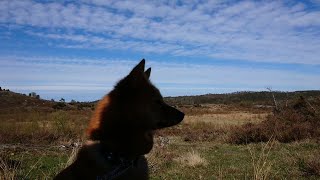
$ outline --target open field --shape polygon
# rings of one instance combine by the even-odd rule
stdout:
[[[318,139],[310,138],[283,144],[272,138],[266,142],[246,144],[238,144],[230,143],[230,136],[236,128],[248,123],[259,124],[272,115],[272,109],[268,108],[262,109],[219,104],[202,104],[193,106],[177,106],[186,113],[185,120],[178,126],[162,130],[156,133],[156,142],[154,148],[147,156],[150,168],[151,179],[320,179],[320,144]],[[84,131],[92,113],[92,108],[75,109],[70,106],[67,110],[63,109],[54,109],[38,110],[34,107],[25,111],[10,110],[6,109],[0,115],[0,179],[50,179],[69,163],[84,139]]]
[[[183,141],[179,138],[173,137],[169,137],[169,144],[162,146],[158,143],[148,156],[151,173],[151,179],[318,179],[319,177],[312,174],[312,171],[308,169],[308,161],[313,160],[319,160],[318,153],[319,155],[320,144],[310,141],[305,141],[297,143],[284,144],[276,142],[264,143],[245,145],[232,145],[224,143],[212,142],[192,143]],[[5,170],[14,177],[25,179],[35,179],[52,178],[58,171],[64,167],[72,151],[71,147],[67,149],[60,146],[15,146],[1,149],[1,156],[6,157],[12,160],[16,160],[16,165]]]

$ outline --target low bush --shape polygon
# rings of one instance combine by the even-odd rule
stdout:
[[[64,102],[59,102],[55,103],[52,107],[52,108],[57,109],[64,109],[66,107],[66,103]]]
[[[305,99],[301,98],[290,106],[284,107],[277,111],[275,111],[273,115],[268,116],[266,120],[262,121],[261,123],[255,124],[249,123],[239,127],[235,127],[232,132],[229,138],[230,143],[238,144],[242,144],[260,142],[267,142],[271,138],[285,143],[305,139],[318,139],[320,136],[320,116],[318,112],[317,114],[318,108],[312,107]]]

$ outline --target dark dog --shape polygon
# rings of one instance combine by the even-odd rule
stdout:
[[[159,91],[149,80],[151,68],[144,71],[145,62],[144,58],[130,73],[130,74],[120,81],[111,92],[100,101],[97,106],[89,125],[87,132],[89,139],[80,150],[74,163],[58,174],[55,179],[140,179],[138,180],[148,179],[148,163],[143,155],[149,153],[153,146],[153,134],[154,130],[176,125],[182,121],[184,117],[183,113],[165,103]]]

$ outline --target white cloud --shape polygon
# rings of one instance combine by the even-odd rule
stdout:
[[[192,56],[202,56],[223,59],[236,59],[263,62],[275,62],[309,64],[320,64],[320,41],[318,37],[320,33],[320,13],[318,9],[308,9],[303,3],[297,3],[290,5],[280,1],[267,2],[261,1],[242,1],[238,2],[218,1],[205,1],[201,3],[195,1],[185,2],[181,5],[177,5],[174,1],[113,1],[85,0],[78,2],[56,3],[41,3],[33,1],[6,1],[0,1],[0,26],[6,27],[7,23],[36,28],[47,28],[47,31],[36,31],[32,33],[28,30],[29,34],[36,35],[51,39],[57,39],[74,42],[70,45],[66,42],[56,42],[59,47],[79,48],[85,47],[131,50],[153,53],[164,53],[173,55]],[[58,28],[64,31],[55,32]]]
[[[137,62],[132,60],[112,59],[78,59],[46,57],[0,57],[0,67],[5,67],[0,70],[0,79],[1,85],[14,91],[25,92],[35,91],[44,93],[48,91],[60,91],[65,93],[72,92],[79,95],[80,99],[88,93],[96,92],[95,97],[93,94],[90,98],[97,99],[111,89],[117,81],[127,75]],[[244,90],[265,90],[264,87],[272,87],[276,90],[297,90],[314,89],[320,86],[318,78],[320,74],[314,73],[307,74],[295,71],[268,69],[261,68],[203,65],[179,63],[151,61],[147,60],[146,67],[152,67],[151,81],[158,86],[165,96],[228,92]],[[47,95],[48,100],[54,96]]]

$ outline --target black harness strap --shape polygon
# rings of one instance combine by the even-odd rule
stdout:
[[[131,159],[127,159],[123,157],[117,156],[112,153],[106,153],[105,159],[111,166],[105,174],[97,176],[96,180],[112,180],[120,176],[126,172],[126,171],[135,166],[137,159],[133,160]]]

